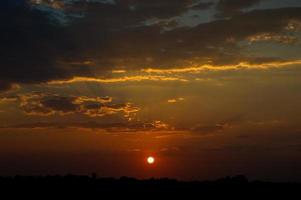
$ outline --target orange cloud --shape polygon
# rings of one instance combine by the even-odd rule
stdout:
[[[103,79],[99,78],[81,77],[75,77],[71,79],[67,80],[63,80],[51,81],[47,83],[50,84],[64,84],[82,82],[87,82],[106,83],[112,83],[131,82],[151,81],[176,81],[187,82],[187,80],[185,79],[175,77],[157,76],[146,76],[140,75],[142,76],[128,76],[117,78]]]
[[[126,73],[128,71],[124,70],[112,70],[112,73],[117,74]]]
[[[140,70],[143,72],[161,74],[183,73],[199,73],[205,71],[225,71],[230,70],[251,69],[262,69],[281,68],[286,67],[294,65],[299,65],[301,64],[301,60],[295,60],[291,61],[281,61],[269,62],[258,64],[254,64],[247,62],[241,62],[235,65],[214,65],[208,64],[202,65],[198,65],[186,67],[177,68],[163,69],[158,69],[152,68],[144,69]]]
[[[166,102],[170,103],[176,103],[178,101],[175,99],[171,99]]]
[[[176,103],[180,101],[184,101],[184,98],[181,97],[176,99],[170,99],[166,101],[169,103]]]

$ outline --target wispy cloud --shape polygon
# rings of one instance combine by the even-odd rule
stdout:
[[[301,60],[293,60],[291,61],[278,61],[255,64],[254,64],[247,62],[241,62],[237,64],[231,65],[214,65],[208,64],[197,66],[193,66],[177,68],[162,69],[150,68],[146,69],[142,69],[143,72],[158,74],[163,74],[184,73],[197,73],[211,71],[223,71],[234,70],[255,69],[261,69],[265,70],[267,69],[278,68],[289,67],[295,65],[299,65],[301,64]]]
[[[186,100],[182,97],[178,97],[180,98],[172,99],[167,100],[168,103],[175,103]]]
[[[76,77],[68,80],[64,80],[52,81],[48,82],[48,84],[64,84],[82,82],[86,82],[105,83],[113,83],[132,82],[151,81],[174,81],[187,82],[187,80],[182,78],[173,77],[161,76],[154,76],[142,75],[140,76],[128,76],[117,78],[113,78],[103,79],[99,78],[81,77]]]

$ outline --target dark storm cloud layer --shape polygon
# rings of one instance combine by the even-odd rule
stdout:
[[[164,0],[117,0],[114,4],[97,1],[76,1],[63,5],[36,9],[28,3],[34,1],[10,0],[1,1],[0,12],[1,27],[0,34],[0,41],[1,45],[0,56],[1,71],[0,76],[0,90],[10,89],[13,84],[26,84],[47,82],[53,80],[69,79],[76,76],[84,76],[89,77],[106,75],[106,72],[115,68],[138,69],[151,67],[170,68],[177,66],[187,66],[194,64],[206,63],[209,59],[215,63],[235,63],[243,61],[258,61],[258,58],[250,58],[239,54],[238,42],[256,34],[282,32],[290,20],[301,20],[301,8],[289,8],[255,11],[245,13],[238,12],[259,2],[257,1],[246,1],[238,3],[232,0],[218,2],[217,8],[221,13],[236,12],[240,13],[229,19],[222,19],[199,25],[195,27],[174,29],[167,32],[161,32],[166,24],[162,23],[146,26],[146,21],[150,19],[168,19],[179,15],[199,6],[203,9],[201,5],[190,0],[184,1]],[[59,9],[70,22],[66,24],[52,17]]]
[[[214,61],[218,60],[231,62],[242,59],[237,48],[236,43],[237,42],[255,34],[269,32],[278,32],[287,25],[288,19],[300,19],[300,9],[290,9],[270,10],[253,12],[237,16],[229,20],[223,20],[215,21],[192,28],[175,29],[171,31],[162,33],[163,24],[159,23],[151,26],[143,26],[143,21],[154,16],[141,13],[135,10],[125,10],[113,5],[106,5],[98,4],[87,8],[85,17],[73,26],[71,28],[78,38],[77,41],[84,41],[78,44],[85,54],[97,58],[97,64],[106,68],[114,66],[133,68],[162,67],[186,66],[192,63],[202,63],[207,62],[209,58]],[[156,13],[157,18],[166,17],[159,14],[157,9],[150,13]],[[89,38],[86,40],[82,40],[82,38]],[[153,7],[148,7],[150,11]],[[88,31],[89,36],[85,35]],[[81,30],[86,30],[86,32],[80,31]]]
[[[65,67],[58,65],[57,61],[63,57],[66,58],[70,57],[69,52],[73,54],[75,50],[65,34],[65,31],[47,16],[47,14],[37,10],[32,10],[24,1],[5,0],[1,1],[0,12],[0,19],[1,23],[0,30],[0,39],[1,47],[0,51],[1,59],[0,63],[1,67],[0,79],[2,80],[0,88],[11,83],[37,83],[59,78],[65,78],[72,75],[76,71],[83,73],[86,70],[79,68],[73,68],[72,71]]]

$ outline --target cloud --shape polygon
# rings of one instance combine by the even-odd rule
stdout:
[[[174,29],[166,32],[162,32],[162,25],[137,25],[137,22],[132,21],[130,25],[124,27],[124,24],[118,24],[119,20],[115,19],[113,14],[118,7],[112,5],[112,13],[106,12],[106,16],[91,15],[87,14],[83,19],[75,23],[70,29],[75,33],[76,43],[80,49],[87,54],[98,59],[95,60],[96,68],[96,73],[101,73],[97,68],[107,69],[111,67],[125,67],[129,70],[134,69],[138,69],[150,67],[155,68],[168,68],[178,66],[187,66],[211,62],[220,63],[236,64],[242,61],[248,61],[253,59],[241,54],[241,50],[238,46],[238,42],[246,39],[252,36],[265,33],[277,33],[284,30],[289,31],[285,28],[293,20],[300,20],[300,8],[287,8],[271,10],[263,10],[250,12],[241,14],[230,19],[223,19],[202,24],[194,27],[179,29]],[[93,27],[102,27],[104,22],[96,20],[101,17],[114,21],[103,28],[89,30]],[[102,9],[94,5],[93,13]],[[104,29],[108,31],[110,35],[106,36]],[[128,17],[126,13],[123,19]],[[105,41],[100,39],[105,37]],[[79,41],[84,41],[84,43],[78,42]],[[86,30],[85,32],[80,30]]]
[[[3,91],[8,91],[13,89],[17,89],[19,86],[17,84],[11,83],[8,81],[6,81],[0,80],[0,92]]]
[[[81,77],[75,77],[70,79],[64,80],[58,80],[50,81],[46,84],[53,85],[57,85],[77,83],[86,83],[88,82],[106,84],[122,83],[131,82],[147,82],[151,81],[158,82],[187,82],[191,81],[191,77],[187,76],[190,74],[198,74],[202,73],[205,74],[209,72],[215,72],[251,70],[261,70],[276,69],[287,68],[296,66],[301,65],[301,60],[280,60],[273,58],[267,59],[259,58],[252,61],[253,62],[248,61],[237,63],[239,64],[225,65],[219,65],[207,64],[188,66],[184,66],[177,68],[152,68],[142,69],[138,71],[135,71],[135,73],[140,75],[128,76],[124,76],[107,78]],[[170,99],[175,102],[178,100]],[[195,80],[199,80],[198,78]]]
[[[1,83],[1,89],[8,89],[12,84],[27,83],[40,83],[49,80],[69,77],[74,73],[87,73],[87,70],[81,66],[68,66],[57,63],[60,59],[67,59],[70,55],[72,58],[76,50],[73,43],[67,38],[71,38],[66,33],[65,29],[57,24],[56,22],[51,20],[46,12],[30,9],[27,5],[25,1],[9,0],[5,0],[0,2],[0,21],[1,25],[0,38],[1,48],[0,53],[1,57],[0,61],[1,69],[0,77]]]
[[[15,128],[24,129],[35,129],[33,128],[41,129],[46,128],[44,129],[53,128],[63,129],[72,128],[95,129],[104,130],[111,133],[115,133],[138,132],[154,132],[167,130],[171,130],[168,125],[160,121],[148,122],[133,122],[129,121],[114,123],[104,123],[93,121],[89,121],[85,122],[74,122],[70,123],[62,122],[38,122],[22,124],[19,124],[7,126],[0,126],[0,128],[5,129]]]
[[[153,68],[145,69],[140,70],[143,72],[152,73],[162,74],[183,73],[196,73],[212,71],[227,71],[245,69],[263,69],[280,68],[292,66],[301,64],[301,60],[293,60],[291,61],[272,61],[268,62],[256,63],[242,62],[237,64],[231,65],[211,65],[209,64],[197,66],[191,66],[179,68],[159,69],[151,69]]]
[[[82,114],[91,117],[100,117],[108,115],[120,114],[129,119],[132,115],[140,110],[139,108],[134,106],[130,103],[116,104],[112,103],[112,97],[94,97],[78,96],[80,97],[72,96],[64,96],[55,94],[31,93],[30,94],[20,95],[20,107],[26,114],[31,115],[38,115],[45,116],[57,114],[61,115],[74,114]]]
[[[182,97],[180,97],[176,99],[170,99],[166,101],[169,103],[175,103],[186,100]]]
[[[178,101],[175,99],[170,99],[166,102],[171,103],[176,103]]]
[[[273,34],[267,33],[264,33],[260,34],[251,36],[248,38],[247,39],[249,42],[254,43],[252,42],[267,41],[276,42],[284,44],[295,44],[299,41],[297,37],[295,36],[280,34]]]
[[[217,4],[217,8],[218,12],[217,16],[222,17],[232,17],[230,16],[241,14],[242,10],[248,8],[260,3],[261,2],[265,0],[242,0],[244,1],[238,0],[219,0],[219,1]]]
[[[213,2],[199,2],[194,4],[190,7],[193,9],[200,10],[205,10],[210,8],[214,5],[216,4]]]
[[[79,108],[77,104],[74,103],[75,99],[75,97],[65,97],[57,95],[34,94],[33,94],[27,94],[29,95],[24,95],[20,97],[20,107],[26,114],[31,115],[52,115],[58,113],[62,115],[66,114],[70,114],[78,111]]]
[[[62,9],[64,7],[65,3],[63,0],[30,0],[29,2],[34,5],[41,5],[48,6],[55,9]]]
[[[0,104],[3,103],[7,103],[16,102],[18,100],[17,97],[12,96],[8,96],[6,97],[0,97]]]
[[[86,82],[105,83],[113,83],[132,82],[151,81],[177,81],[186,82],[187,80],[180,78],[175,77],[157,76],[142,75],[140,76],[128,76],[117,78],[111,78],[103,79],[99,78],[83,77],[75,77],[71,79],[67,80],[63,80],[51,81],[47,83],[49,84],[67,84],[81,82]]]
[[[205,125],[199,124],[191,128],[191,131],[196,133],[205,134],[211,134],[222,131],[223,130],[227,127],[228,127],[228,124],[221,124]]]
[[[191,27],[175,28],[164,32],[164,24],[147,24],[146,21],[152,19],[170,19],[187,12],[197,5],[190,0],[181,1],[167,0],[125,0],[116,0],[114,4],[102,1],[63,1],[63,5],[56,1],[30,1],[35,4],[46,4],[47,9],[33,7],[28,5],[29,1],[21,0],[1,0],[0,12],[1,32],[0,30],[1,56],[0,63],[2,67],[0,75],[0,91],[8,90],[15,84],[63,83],[78,82],[88,82],[111,83],[133,81],[185,81],[177,77],[140,75],[111,78],[112,71],[122,69],[126,71],[148,69],[177,69],[185,67],[196,68],[209,64],[213,71],[217,66],[239,65],[243,62],[252,63],[255,58],[243,54],[239,42],[261,35],[272,35],[271,40],[277,41],[287,39],[282,36],[273,36],[278,33],[296,31],[293,27],[301,20],[300,8],[287,8],[242,12],[227,19],[221,19]],[[245,9],[260,1],[233,1],[219,1],[217,8],[224,13]],[[57,19],[52,15],[63,15],[69,23],[62,23],[62,19]]]

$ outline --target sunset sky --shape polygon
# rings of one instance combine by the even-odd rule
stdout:
[[[248,178],[278,181],[301,181],[301,0],[0,0],[0,175],[90,174],[95,171],[99,176],[130,176],[139,178],[166,177],[188,180],[201,179],[213,179],[229,175],[245,174]],[[156,159],[152,166],[145,161],[149,155]]]

